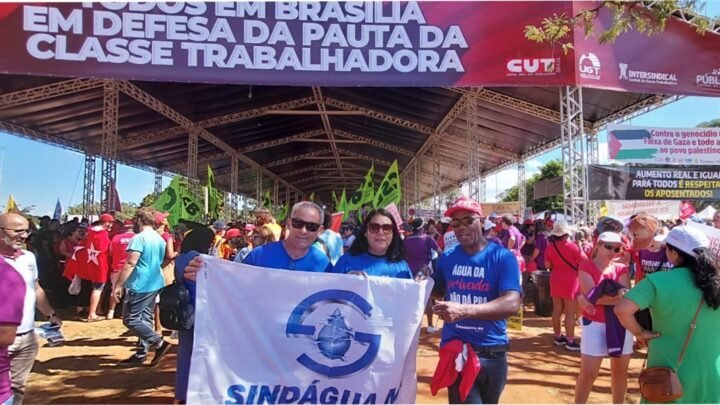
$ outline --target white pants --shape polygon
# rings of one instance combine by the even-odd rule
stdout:
[[[608,352],[606,334],[606,324],[601,322],[592,321],[588,326],[583,323],[581,345],[581,354],[596,357],[607,357],[609,356]],[[623,345],[622,354],[627,355],[632,354],[633,350],[633,335],[626,331],[625,336],[625,340]]]

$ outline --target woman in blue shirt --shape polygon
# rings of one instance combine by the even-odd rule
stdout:
[[[333,272],[359,274],[367,276],[381,276],[410,279],[412,278],[409,266],[405,259],[405,252],[398,227],[392,215],[384,209],[374,209],[367,215],[361,230],[347,253],[340,258],[334,267]]]

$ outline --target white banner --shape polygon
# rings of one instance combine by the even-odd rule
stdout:
[[[608,215],[616,216],[622,219],[626,219],[635,214],[643,212],[662,220],[666,220],[678,217],[681,202],[669,200],[650,200],[644,201],[638,200],[618,201],[606,201]]]
[[[204,256],[207,265],[198,276],[195,334],[188,393],[188,403],[262,404],[267,403],[414,403],[417,389],[416,370],[416,351],[424,308],[432,288],[432,280],[422,282],[382,277],[363,278],[358,276],[265,269],[234,263]]]
[[[718,255],[720,255],[720,229],[715,228],[707,225],[698,223],[691,220],[688,220],[686,225],[701,230],[706,236],[709,240],[710,244],[708,248]]]
[[[609,158],[613,160],[631,163],[688,165],[695,164],[717,164],[717,157],[720,152],[720,128],[666,128],[638,127],[618,125],[608,125],[608,146]]]

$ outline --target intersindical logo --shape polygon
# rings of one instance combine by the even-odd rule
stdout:
[[[362,297],[354,292],[343,290],[323,290],[307,297],[296,306],[289,317],[286,327],[286,336],[293,338],[304,338],[310,341],[314,352],[301,354],[296,361],[311,371],[330,378],[339,378],[349,376],[366,368],[375,360],[380,348],[381,336],[360,331],[372,316],[372,306]],[[317,317],[317,313],[325,315]]]

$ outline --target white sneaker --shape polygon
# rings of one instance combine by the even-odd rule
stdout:
[[[111,310],[110,312],[109,310],[106,316],[106,319],[109,320],[113,319],[114,317],[114,310]]]
[[[440,328],[437,328],[432,326],[428,326],[426,329],[426,332],[430,334],[434,334],[439,332],[440,330]]]

